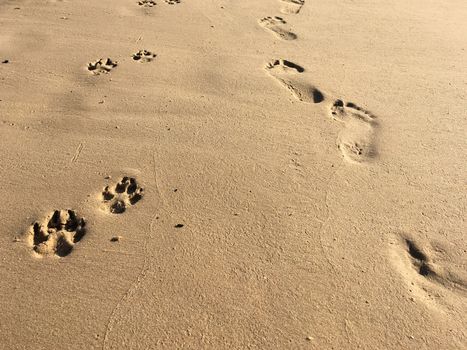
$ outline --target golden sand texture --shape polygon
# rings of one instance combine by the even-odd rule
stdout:
[[[0,219],[0,349],[467,349],[467,274],[466,211],[467,1],[439,1],[195,0],[116,0],[112,1],[32,0],[0,0]]]

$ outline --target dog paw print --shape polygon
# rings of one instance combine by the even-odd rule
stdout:
[[[137,2],[139,6],[146,7],[152,7],[156,5],[156,2],[152,0],[142,0]]]
[[[77,215],[75,211],[68,209],[66,210],[56,210],[47,216],[45,220],[41,222],[38,221],[33,223],[27,235],[27,240],[28,244],[38,256],[53,256],[64,257],[70,254],[76,243],[80,241],[86,233],[85,224],[85,220]]]
[[[109,58],[105,59],[107,60],[101,59],[97,60],[99,61],[89,63],[87,69],[96,75],[109,73],[111,70],[117,66],[117,62]]]
[[[105,204],[106,209],[112,213],[117,214],[123,213],[128,207],[135,205],[138,201],[142,199],[143,195],[143,188],[139,187],[139,186],[134,178],[124,176],[116,185],[111,187],[107,186],[103,189],[102,196],[103,203]]]
[[[154,59],[157,55],[147,50],[140,50],[132,55],[133,60],[143,63],[150,62]]]

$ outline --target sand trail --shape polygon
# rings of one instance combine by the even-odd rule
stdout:
[[[464,229],[465,121],[462,101],[467,99],[461,78],[467,58],[460,33],[465,28],[466,3],[455,0],[450,6],[423,2],[353,3],[283,0],[274,2],[161,0],[100,2],[34,1],[0,3],[2,22],[0,60],[0,139],[1,166],[0,289],[0,349],[143,349],[286,349],[385,348],[461,349],[465,347],[466,266]]]

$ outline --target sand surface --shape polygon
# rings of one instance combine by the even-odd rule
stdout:
[[[202,0],[103,0],[0,0],[0,219],[0,349],[467,349],[467,244],[466,240],[467,168],[467,2],[463,0],[434,1]]]

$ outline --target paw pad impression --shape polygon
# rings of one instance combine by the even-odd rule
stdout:
[[[80,241],[86,233],[85,224],[85,220],[77,215],[75,211],[68,209],[66,210],[56,210],[47,216],[45,220],[41,222],[37,222],[33,223],[28,233],[27,241],[34,252],[41,256],[46,256],[55,255],[59,257],[64,257],[71,253],[76,243]]]
[[[101,59],[100,59],[95,62],[93,62],[89,63],[87,69],[96,75],[109,73],[111,70],[117,66],[117,62],[109,58],[105,59],[107,60]]]
[[[151,62],[157,55],[147,50],[140,50],[132,55],[133,60],[141,62]]]
[[[152,0],[140,0],[142,1],[138,1],[138,5],[144,7],[152,7],[156,5],[156,2]]]
[[[128,207],[132,206],[142,199],[143,195],[143,188],[139,187],[139,186],[134,178],[124,176],[116,185],[112,186],[106,186],[103,190],[102,195],[102,199],[107,208],[111,213],[118,214],[123,213]]]

